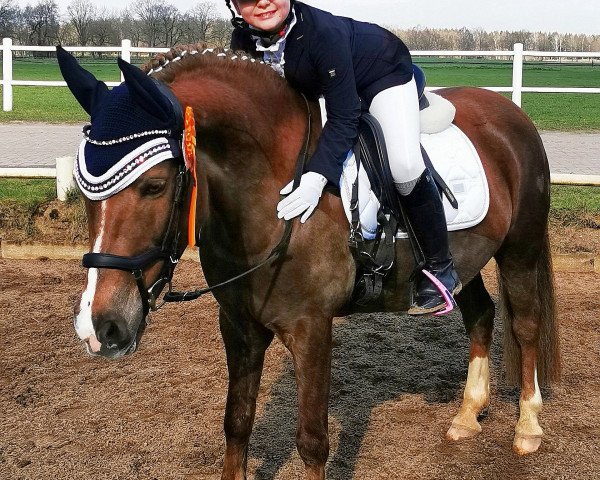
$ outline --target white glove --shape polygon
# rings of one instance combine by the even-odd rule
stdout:
[[[284,187],[279,193],[283,195],[289,194],[285,199],[281,200],[277,206],[278,218],[288,220],[297,216],[303,214],[300,220],[302,224],[310,217],[317,205],[322,194],[324,188],[327,183],[327,179],[321,174],[314,172],[308,172],[302,175],[298,188],[292,192],[293,185],[293,181]]]

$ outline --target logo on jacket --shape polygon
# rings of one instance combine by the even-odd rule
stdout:
[[[336,75],[336,70],[334,69],[332,69],[328,71],[330,78],[332,78],[336,77],[337,73]]]

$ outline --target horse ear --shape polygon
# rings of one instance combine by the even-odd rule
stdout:
[[[102,101],[109,93],[108,88],[105,83],[98,80],[89,72],[80,66],[76,59],[59,45],[56,48],[56,54],[61,73],[67,84],[70,90],[79,103],[90,116]]]
[[[170,102],[159,89],[154,80],[137,67],[127,62],[121,58],[118,58],[118,65],[123,75],[130,94],[138,105],[148,113],[157,118],[164,121],[169,121],[173,116],[173,108]]]

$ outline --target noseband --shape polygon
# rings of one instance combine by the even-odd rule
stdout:
[[[180,211],[187,194],[191,179],[190,173],[186,168],[184,162],[181,162],[176,176],[174,197],[171,209],[169,220],[161,247],[156,247],[136,256],[122,256],[105,253],[88,253],[83,256],[82,265],[86,268],[103,268],[127,271],[132,273],[141,296],[145,319],[150,311],[158,311],[165,303],[187,301],[193,300],[216,289],[232,283],[246,276],[284,254],[288,247],[292,231],[293,220],[286,220],[284,232],[280,241],[273,249],[266,259],[244,272],[223,282],[204,289],[185,292],[172,292],[172,279],[175,268],[183,252],[178,249],[179,241],[181,233],[179,223]],[[307,110],[307,124],[302,148],[298,156],[294,173],[293,190],[298,187],[307,161],[310,142],[310,134],[312,127],[312,117],[306,97],[302,94]],[[144,270],[159,261],[164,262],[158,279],[148,288],[145,284],[143,278]],[[157,301],[162,291],[167,284],[169,289],[159,304]]]

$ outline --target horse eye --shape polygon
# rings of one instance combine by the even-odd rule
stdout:
[[[142,184],[140,189],[143,196],[155,196],[163,192],[167,183],[166,180],[160,179],[152,179]]]

